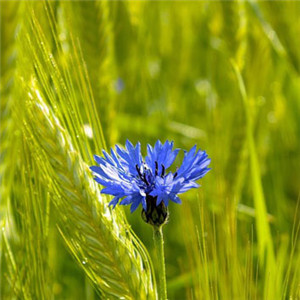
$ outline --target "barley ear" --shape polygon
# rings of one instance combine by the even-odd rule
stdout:
[[[156,299],[156,289],[151,264],[144,249],[132,233],[121,211],[117,209],[113,210],[108,207],[106,199],[101,197],[98,187],[92,178],[91,172],[82,159],[80,153],[73,148],[67,131],[62,127],[50,108],[45,104],[35,89],[31,89],[27,94],[24,127],[24,131],[33,154],[37,157],[38,164],[45,174],[45,178],[51,178],[50,182],[44,182],[54,190],[53,199],[59,221],[59,230],[66,244],[80,265],[92,281],[97,289],[105,298],[142,299]]]

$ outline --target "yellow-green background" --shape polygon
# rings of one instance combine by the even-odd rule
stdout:
[[[41,288],[44,299],[98,299],[97,294],[66,248],[56,229],[56,216],[50,213],[49,237],[45,250],[49,278],[36,284],[40,286],[36,290],[30,285],[26,285],[26,276],[29,265],[25,258],[17,226],[9,227],[8,223],[22,223],[18,201],[22,201],[22,185],[18,179],[18,167],[24,158],[21,145],[23,124],[17,116],[24,106],[21,86],[15,83],[22,74],[26,87],[34,77],[37,85],[51,87],[49,60],[39,52],[40,40],[44,41],[62,73],[68,69],[71,83],[86,68],[87,93],[81,91],[82,86],[71,85],[73,98],[77,101],[83,124],[92,126],[84,109],[85,97],[92,92],[96,105],[93,110],[99,117],[107,147],[122,144],[128,139],[134,143],[141,141],[144,155],[147,143],[153,144],[157,140],[173,140],[177,148],[188,149],[196,144],[210,155],[212,169],[201,181],[201,188],[182,195],[182,205],[170,204],[170,219],[164,230],[168,293],[169,299],[300,299],[299,205],[300,175],[300,3],[296,1],[53,1],[47,2],[1,1],[1,184],[0,221],[9,233],[5,237],[10,242],[1,242],[0,298],[15,299],[24,297],[14,285],[7,259],[14,254],[18,273],[24,286],[30,290],[32,299],[37,299]],[[139,209],[131,215],[127,206],[125,209],[129,223],[154,257],[151,227],[141,221]],[[62,121],[66,107],[56,106],[46,96],[45,100]],[[100,138],[95,135],[82,143],[89,143],[93,153],[100,154],[101,150],[93,140]],[[43,62],[44,66],[34,65],[35,54]],[[32,41],[32,49],[24,45],[25,39]],[[95,164],[90,156],[84,160],[89,165]],[[76,139],[76,134],[67,126],[66,130]],[[80,64],[71,63],[78,55]],[[61,90],[60,100],[66,97]],[[41,84],[41,78],[49,78]],[[38,74],[39,67],[44,74]],[[180,165],[180,158],[174,163]]]

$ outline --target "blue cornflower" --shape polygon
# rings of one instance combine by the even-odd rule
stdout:
[[[176,203],[182,203],[178,195],[188,190],[199,186],[195,181],[201,178],[210,170],[208,167],[210,160],[205,151],[200,150],[196,151],[196,144],[190,151],[185,153],[182,165],[178,168],[176,172],[168,172],[168,168],[172,165],[180,149],[173,150],[173,142],[166,141],[163,145],[158,139],[154,147],[147,145],[147,155],[144,160],[141,154],[141,146],[139,142],[134,147],[131,142],[127,140],[125,150],[117,145],[115,151],[112,148],[110,154],[103,150],[104,158],[96,155],[94,157],[99,166],[89,167],[93,172],[96,181],[104,187],[101,192],[115,196],[109,204],[114,207],[118,204],[123,205],[131,205],[131,212],[135,211],[141,203],[146,216],[147,222],[150,213],[152,214],[156,207],[167,207],[170,200]],[[166,218],[167,213],[166,211],[164,218]]]

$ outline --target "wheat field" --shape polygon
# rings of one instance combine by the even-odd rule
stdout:
[[[136,143],[140,140],[144,154],[147,143],[154,144],[156,140],[173,141],[177,148],[188,149],[195,145],[206,151],[211,159],[211,170],[201,181],[201,187],[182,195],[182,205],[169,204],[170,218],[164,229],[164,242],[168,299],[251,300],[300,299],[300,38],[300,1],[108,1],[4,1],[0,3],[1,37],[0,228],[0,299],[135,299],[157,299],[159,267],[154,247],[152,228],[141,219],[141,208],[131,214],[128,207],[117,206],[114,210],[108,204],[112,197],[100,194],[101,187],[94,181],[89,166],[94,164],[93,155],[129,140]]]

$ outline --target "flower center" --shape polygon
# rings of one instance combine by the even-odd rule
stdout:
[[[141,180],[145,183],[146,183],[147,186],[149,186],[149,184],[146,178],[146,176],[145,172],[142,173],[140,169],[136,163],[136,169]]]
[[[164,178],[165,172],[165,166],[162,164],[161,163],[162,171],[160,176],[163,178]],[[158,174],[158,163],[159,162],[155,161],[155,176],[159,175]]]

